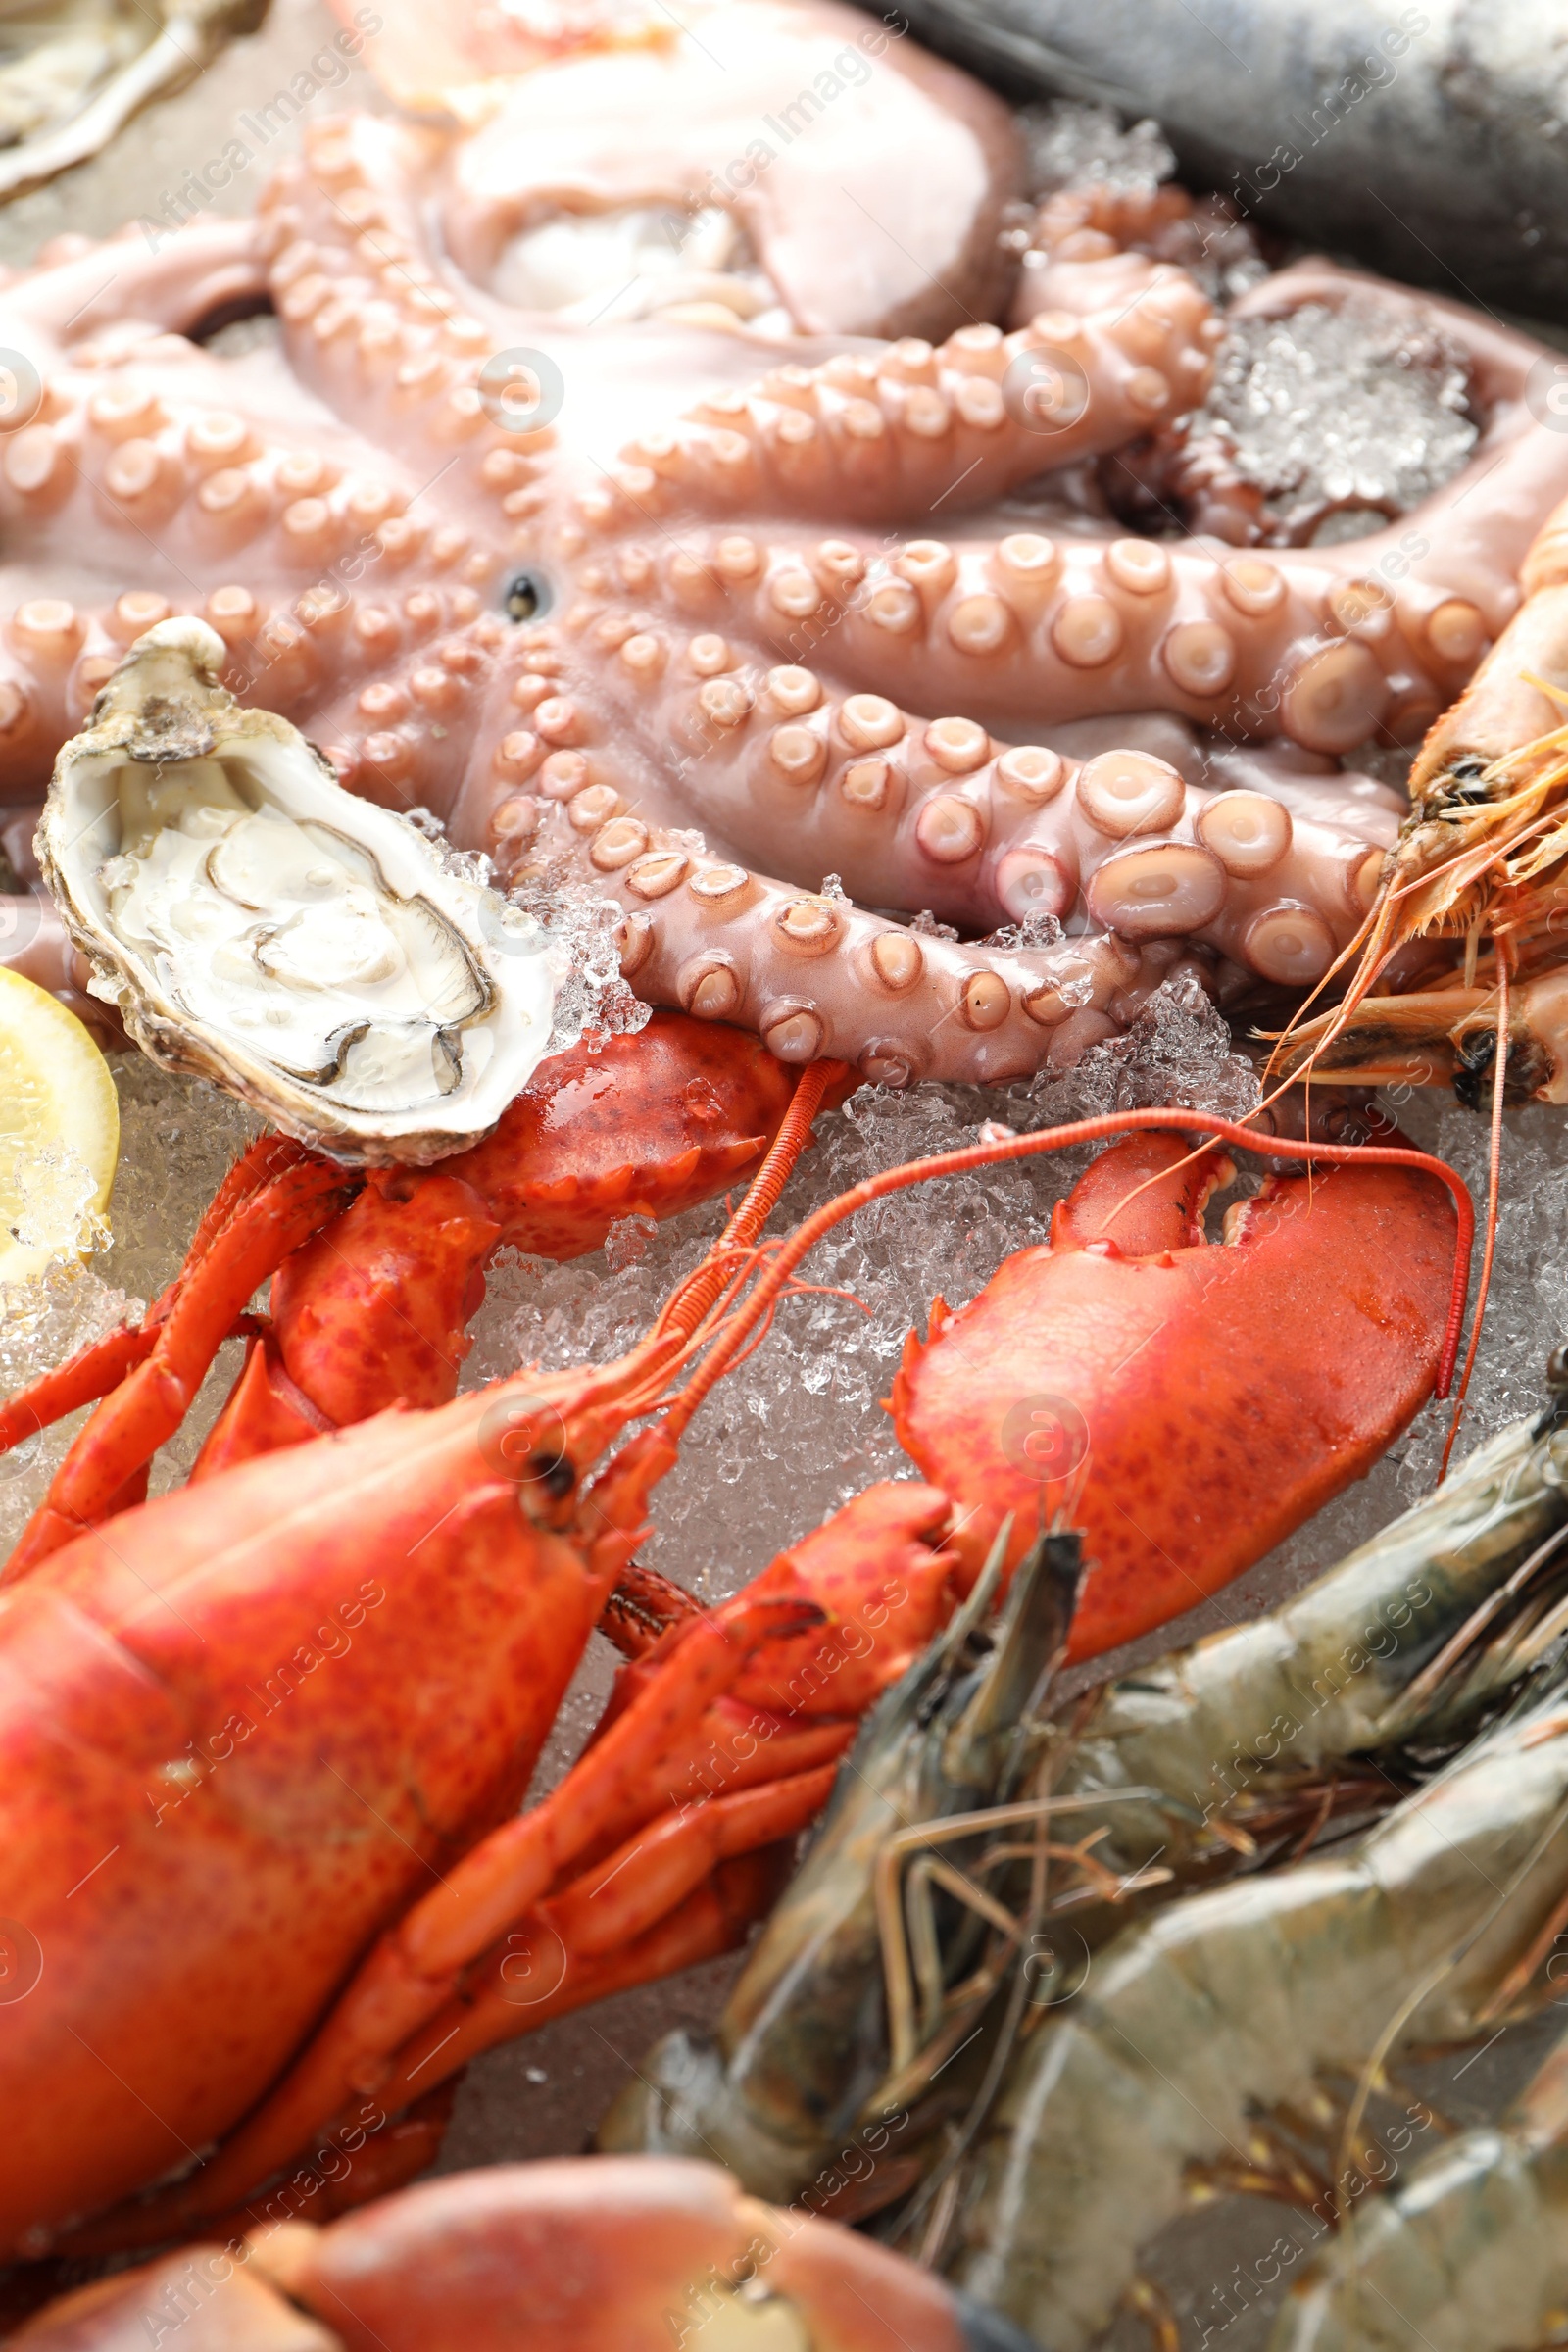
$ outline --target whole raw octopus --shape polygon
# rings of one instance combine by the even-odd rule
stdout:
[[[1193,478],[1181,425],[1203,399],[1225,327],[1190,268],[1194,208],[1175,191],[1055,197],[1033,220],[1007,333],[996,256],[1011,171],[998,109],[971,218],[931,317],[972,316],[943,342],[720,333],[702,312],[593,327],[496,295],[533,214],[467,139],[369,117],[318,122],[252,219],[53,249],[0,292],[0,353],[17,386],[0,448],[0,731],[8,795],[30,802],[128,643],[171,611],[199,612],[227,643],[231,686],[304,726],[357,790],[395,808],[427,809],[515,887],[584,886],[619,904],[623,968],[640,996],[755,1029],[784,1060],[842,1054],[873,1081],[1015,1079],[1116,1035],[1173,971],[1190,969],[1220,995],[1311,987],[1360,929],[1399,816],[1396,796],[1339,762],[1367,741],[1412,742],[1458,690],[1518,601],[1513,575],[1539,516],[1568,488],[1568,436],[1542,427],[1528,394],[1541,348],[1458,307],[1379,290],[1462,350],[1481,434],[1463,470],[1374,537],[1311,548],[1131,537],[1081,487],[1094,461],[1126,450]],[[1307,264],[1256,284],[1231,315],[1364,300],[1370,280]],[[67,943],[24,904],[16,959],[51,986],[73,985]],[[189,338],[270,301],[281,339],[231,358]],[[1205,461],[1200,519],[1248,536],[1247,501]]]

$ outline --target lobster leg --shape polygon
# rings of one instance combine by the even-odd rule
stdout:
[[[798,1834],[825,1804],[837,1773],[836,1760],[799,1775],[711,1799],[638,1833],[615,1852],[539,1906],[537,1915],[557,1932],[571,1954],[599,1956],[631,1938],[672,1909],[721,1862]]]
[[[74,1355],[6,1400],[0,1408],[0,1452],[8,1451],[76,1410],[110,1394],[147,1357],[157,1341],[159,1326],[152,1311],[141,1327],[122,1326],[77,1351]]]
[[[335,1162],[299,1155],[271,1179],[247,1190],[225,1221],[197,1237],[202,1250],[182,1277],[145,1356],[99,1407],[68,1451],[43,1501],[24,1532],[3,1576],[10,1583],[108,1515],[127,1483],[177,1429],[216,1354],[257,1287],[291,1250],[340,1212],[358,1179]]]
[[[644,1030],[558,1055],[508,1108],[491,1137],[431,1170],[375,1171],[346,1215],[281,1265],[272,1295],[273,1328],[215,1425],[192,1477],[359,1421],[394,1402],[433,1406],[453,1397],[469,1345],[465,1329],[484,1298],[484,1267],[502,1245],[563,1261],[601,1248],[612,1222],[637,1213],[666,1219],[751,1175],[791,1110],[798,1079],[754,1040],[725,1027],[667,1012],[655,1014]]]
[[[391,2073],[377,2090],[379,2102],[390,2111],[415,2098],[433,2073],[443,2080],[487,2050],[542,2029],[556,2019],[624,1991],[662,1980],[738,1948],[778,1898],[795,1863],[795,1838],[721,1863],[678,1903],[628,1941],[601,1955],[581,1955],[545,1940],[559,1980],[551,1993],[519,2006],[519,1975],[531,1966],[534,1949],[526,1918],[469,1986],[398,2050]]]
[[[268,1135],[253,1142],[229,1169],[194,1236],[179,1275],[148,1311],[140,1327],[122,1326],[88,1346],[0,1404],[0,1454],[9,1450],[82,1406],[109,1394],[151,1353],[175,1299],[204,1255],[208,1245],[256,1191],[306,1156],[303,1147],[288,1138]]]

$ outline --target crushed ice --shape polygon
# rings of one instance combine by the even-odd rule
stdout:
[[[13,1239],[29,1250],[48,1250],[58,1258],[90,1253],[105,1246],[108,1230],[94,1203],[97,1187],[91,1170],[68,1145],[24,1146],[0,1145],[0,1198],[7,1230]],[[0,1288],[0,1313],[17,1310],[6,1306],[4,1290]]]
[[[1213,386],[1187,436],[1189,453],[1214,443],[1242,478],[1263,492],[1270,536],[1287,544],[1321,544],[1360,536],[1417,505],[1460,469],[1476,443],[1478,428],[1468,413],[1468,370],[1460,348],[1436,327],[1415,324],[1408,307],[1354,294],[1339,305],[1304,303],[1286,318],[1233,318],[1216,359]]]
[[[1104,186],[1131,194],[1152,189],[1173,175],[1177,161],[1156,121],[1148,118],[1124,129],[1117,112],[1106,106],[1057,99],[1020,109],[1015,117],[1025,147],[1025,186],[1037,199],[1063,188]]]
[[[1165,1106],[1204,1109],[1234,1120],[1245,1119],[1256,1106],[1262,1093],[1253,1062],[1234,1050],[1228,1025],[1194,974],[1182,973],[1160,984],[1122,1035],[1090,1049],[1069,1071],[1043,1070],[1029,1085],[1028,1097],[1040,1115],[1033,1124],[1054,1124],[1127,1109]]]
[[[615,931],[623,911],[612,902],[579,889],[514,893],[510,902],[514,917],[533,926],[553,964],[556,982],[553,1024],[548,1053],[557,1054],[576,1045],[586,1033],[626,1034],[638,1032],[651,1016],[651,1007],[638,999],[622,976]]]

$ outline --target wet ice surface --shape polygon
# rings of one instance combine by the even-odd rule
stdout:
[[[1025,185],[1038,198],[1061,188],[1102,186],[1130,193],[1153,188],[1173,176],[1177,161],[1157,122],[1149,118],[1123,129],[1120,116],[1112,108],[1065,99],[1056,99],[1019,109],[1015,118],[1025,148]]]
[[[1336,307],[1307,302],[1283,318],[1234,318],[1218,354],[1209,400],[1192,420],[1189,447],[1215,438],[1243,477],[1265,492],[1265,511],[1283,540],[1324,543],[1381,527],[1384,517],[1408,511],[1458,470],[1473,449],[1478,430],[1467,412],[1468,372],[1460,349],[1438,330],[1414,324],[1409,307],[1354,294]]]

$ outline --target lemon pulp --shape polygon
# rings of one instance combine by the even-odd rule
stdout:
[[[91,1220],[107,1210],[119,1149],[118,1099],[109,1066],[82,1023],[46,991],[7,968],[0,967],[0,1289],[38,1278],[53,1260],[78,1252]]]

